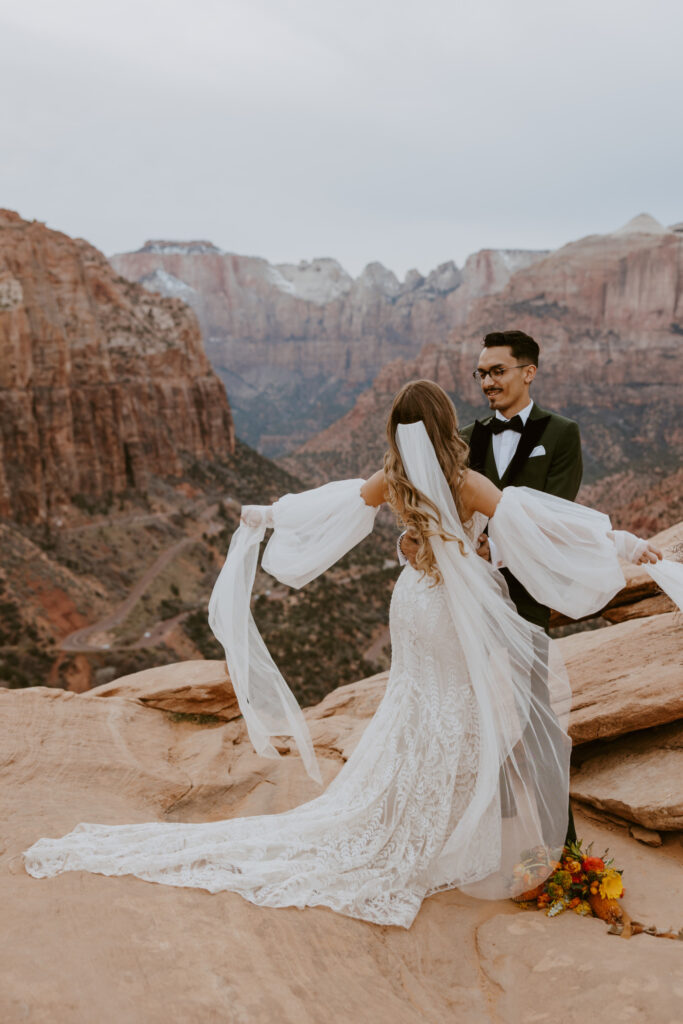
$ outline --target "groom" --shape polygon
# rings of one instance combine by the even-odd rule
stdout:
[[[533,338],[521,331],[510,330],[486,334],[474,376],[481,386],[492,413],[463,428],[461,434],[470,446],[469,466],[487,477],[501,489],[507,485],[526,486],[573,501],[578,493],[582,475],[581,443],[578,424],[555,413],[547,411],[536,405],[530,395],[530,387],[536,375],[539,358],[539,346]],[[537,602],[504,566],[501,570],[507,581],[510,595],[521,616],[548,631],[550,609]],[[501,567],[492,543],[482,534],[478,553]]]
[[[474,375],[482,387],[492,413],[464,428],[461,433],[470,446],[469,466],[480,472],[502,489],[506,485],[526,486],[573,501],[578,493],[582,475],[581,444],[578,423],[538,407],[530,395],[530,387],[536,375],[539,358],[539,346],[533,338],[520,330],[487,333]],[[491,560],[506,578],[511,599],[522,617],[548,631],[550,609],[536,601],[500,561],[492,541],[481,534],[478,554]],[[570,803],[566,843],[576,841],[576,832]]]
[[[501,489],[510,484],[529,487],[573,501],[578,493],[582,475],[582,460],[579,428],[575,422],[536,405],[529,392],[538,368],[539,346],[535,340],[522,331],[509,330],[486,334],[474,375],[489,403],[490,413],[462,429],[461,434],[470,446],[469,466],[482,473]],[[515,577],[502,565],[492,541],[483,533],[479,539],[478,554],[490,560],[505,575],[511,599],[522,617],[548,631],[550,609],[536,601]],[[417,546],[407,534],[400,539],[401,553],[411,561]],[[533,684],[538,696],[547,701],[547,682],[537,678]],[[566,843],[577,839],[570,805]],[[542,763],[544,750],[539,749],[537,754]]]

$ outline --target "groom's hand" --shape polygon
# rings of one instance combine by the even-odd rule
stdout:
[[[404,533],[400,539],[400,548],[402,553],[413,568],[417,568],[415,562],[419,545],[417,539],[409,533]]]
[[[491,562],[491,557],[488,534],[482,533],[478,539],[476,551],[479,556]]]

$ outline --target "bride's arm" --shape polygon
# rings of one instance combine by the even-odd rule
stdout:
[[[285,584],[298,588],[325,571],[372,531],[378,506],[367,499],[374,496],[377,501],[377,483],[369,495],[362,493],[369,481],[358,478],[328,483],[312,490],[283,496],[272,507],[273,533],[262,558],[262,568]]]
[[[384,469],[378,471],[365,481],[360,488],[360,493],[366,505],[375,508],[387,500],[387,490]],[[273,505],[266,506],[254,505],[248,505],[242,506],[240,518],[241,522],[248,526],[257,527],[264,523],[267,528],[274,527],[273,506],[278,503],[274,501]]]
[[[463,503],[470,513],[477,511],[492,519],[503,492],[489,480],[481,474],[471,470],[466,470],[461,492]],[[635,564],[653,564],[662,559],[662,552],[650,543],[624,531],[610,531],[609,535],[615,546],[620,557]]]
[[[627,534],[612,531],[609,517],[598,511],[531,488],[510,486],[501,491],[489,492],[493,515],[489,518],[489,533],[509,570],[538,601],[576,619],[592,614],[604,607],[625,584],[617,553],[635,563],[660,561],[661,554],[646,541]],[[475,498],[480,508],[485,509],[486,499]],[[477,482],[473,480],[474,494],[481,494]]]
[[[372,507],[377,507],[387,500],[387,491],[385,475],[383,468],[372,475],[361,487],[360,492],[363,499],[366,504]]]
[[[479,512],[491,519],[502,496],[502,491],[483,475],[471,469],[467,469],[464,474],[460,494],[466,522],[474,512]]]

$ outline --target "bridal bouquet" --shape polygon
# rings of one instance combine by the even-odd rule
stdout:
[[[569,908],[581,916],[594,915],[608,921],[614,922],[621,917],[621,909],[617,901],[625,891],[621,878],[622,869],[613,868],[613,859],[607,859],[607,849],[602,857],[592,856],[592,843],[583,851],[582,840],[566,845],[560,861],[548,862],[545,849],[540,847],[524,852],[522,861],[514,867],[514,877],[529,883],[531,888],[515,898],[516,903],[534,904],[551,918]],[[533,879],[547,873],[549,866],[554,869],[541,883],[533,887]]]

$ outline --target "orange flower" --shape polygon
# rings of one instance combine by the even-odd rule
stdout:
[[[586,857],[583,861],[581,866],[584,872],[594,871],[599,872],[605,869],[604,861],[598,857]]]

